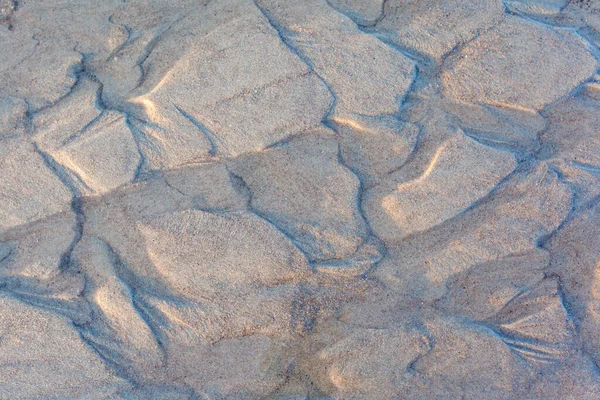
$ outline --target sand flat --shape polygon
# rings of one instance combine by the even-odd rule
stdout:
[[[165,0],[0,0],[0,400],[62,399],[159,400],[204,399],[217,400],[526,399],[600,399],[600,2],[591,0]]]

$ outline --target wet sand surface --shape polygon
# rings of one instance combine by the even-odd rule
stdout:
[[[599,399],[600,391],[600,2],[593,0],[111,0],[0,0],[0,399],[269,399],[273,400],[406,399]]]

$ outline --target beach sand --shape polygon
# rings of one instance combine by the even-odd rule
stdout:
[[[600,2],[595,0],[85,0],[0,0],[0,399],[268,399],[272,400],[471,399],[600,399]]]

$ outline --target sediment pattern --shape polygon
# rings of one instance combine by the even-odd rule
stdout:
[[[600,3],[592,0],[127,0],[87,1],[0,0],[0,399],[599,399],[600,387]]]

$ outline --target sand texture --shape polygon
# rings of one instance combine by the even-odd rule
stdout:
[[[401,400],[405,399],[528,400],[600,400],[600,0],[0,0],[0,400]]]

